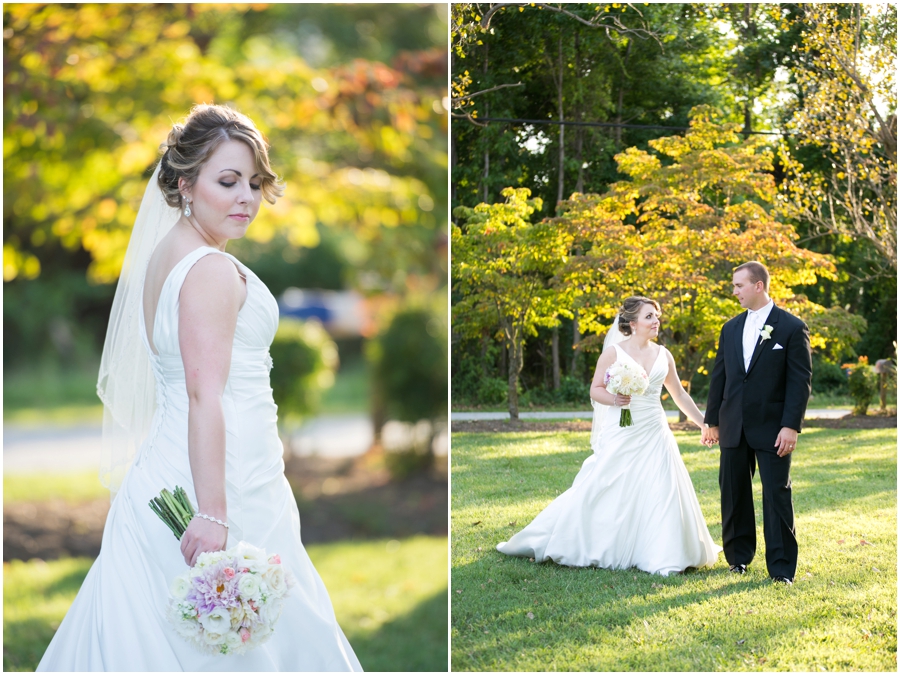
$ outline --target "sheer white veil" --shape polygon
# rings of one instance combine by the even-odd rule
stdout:
[[[180,212],[166,203],[158,184],[159,162],[145,190],[126,252],[113,303],[101,360],[97,386],[97,393],[104,405],[103,432],[101,447],[100,480],[110,491],[113,499],[141,444],[147,436],[156,406],[155,382],[148,355],[141,336],[142,293],[149,260],[158,243],[179,219]]]
[[[590,445],[594,452],[598,451],[602,421],[611,407],[591,399],[593,410],[593,414]],[[605,352],[615,344],[628,338],[618,328],[619,315],[617,313],[606,335],[604,340],[602,352]]]

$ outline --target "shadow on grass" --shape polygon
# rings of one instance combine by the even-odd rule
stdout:
[[[896,653],[896,594],[885,580],[892,577],[897,557],[887,548],[833,544],[820,529],[800,544],[808,572],[792,589],[772,584],[765,576],[760,532],[760,560],[748,576],[736,577],[728,572],[723,556],[714,567],[662,579],[639,571],[568,567],[503,556],[492,549],[524,526],[551,499],[569,487],[587,453],[580,445],[582,434],[559,434],[552,440],[556,453],[535,445],[547,442],[547,434],[520,435],[516,454],[499,456],[517,445],[495,435],[470,436],[455,446],[454,463],[464,469],[454,491],[454,550],[452,623],[454,639],[453,668],[469,670],[530,670],[537,665],[546,670],[655,670],[870,669]],[[884,509],[896,509],[895,431],[861,432],[811,430],[793,467],[795,504],[800,518],[814,514],[847,515],[862,528]],[[698,492],[717,493],[718,457],[695,457],[703,449],[679,436],[683,456],[695,455],[691,475]],[[518,523],[506,525],[506,513],[518,515]],[[884,544],[895,547],[888,528]],[[709,527],[718,540],[718,526]]]
[[[365,671],[374,672],[396,671],[403,672],[445,672],[447,668],[448,649],[447,640],[447,596],[445,588],[415,606],[410,612],[383,625],[373,633],[352,637],[351,643]]]
[[[58,622],[47,619],[31,618],[4,622],[3,639],[3,672],[34,672],[46,649],[53,637],[58,626]]]

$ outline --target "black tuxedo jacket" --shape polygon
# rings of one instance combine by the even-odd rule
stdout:
[[[758,450],[775,450],[775,441],[781,428],[787,427],[800,432],[811,389],[811,355],[809,331],[804,322],[774,305],[765,323],[773,328],[770,339],[758,341],[748,369],[744,369],[743,346],[743,331],[747,316],[746,311],[729,321],[723,326],[711,378],[705,421],[710,427],[719,426],[719,447],[738,447],[742,429],[750,446]]]

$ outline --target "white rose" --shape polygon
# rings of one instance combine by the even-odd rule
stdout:
[[[230,651],[235,649],[241,646],[243,642],[239,634],[234,631],[230,631],[225,635],[225,639],[224,641]]]
[[[210,551],[199,554],[194,567],[204,568],[215,564],[229,557],[226,551]]]
[[[200,626],[196,621],[188,619],[189,620],[181,619],[176,621],[174,625],[177,633],[183,637],[188,638],[193,638],[198,636],[201,630]]]
[[[199,622],[208,633],[224,634],[230,630],[231,626],[231,616],[228,610],[222,607],[218,607],[209,614],[200,617]],[[210,643],[213,644],[220,644],[218,643]]]
[[[176,577],[172,582],[170,586],[170,592],[172,596],[179,600],[184,599],[191,588],[191,583],[188,574],[183,574],[183,575]]]
[[[281,614],[283,607],[283,601],[277,599],[266,603],[260,606],[259,616],[261,621],[263,624],[271,627],[277,622]]]
[[[241,576],[238,586],[238,589],[242,598],[247,599],[258,599],[261,588],[260,580],[259,576],[255,574],[246,573]]]
[[[186,638],[191,638],[197,636],[200,630],[200,626],[194,618],[195,611],[192,605],[188,603],[179,603],[168,606],[167,614],[177,633]]]
[[[272,632],[268,624],[261,623],[254,626],[251,632],[251,637],[249,641],[250,643],[259,642],[266,637]]]
[[[240,558],[240,565],[248,569],[252,572],[261,573],[265,572],[268,566],[268,557],[265,551],[249,544],[245,542],[241,542],[231,550],[232,554]]]
[[[226,639],[226,633],[214,633],[208,631],[204,633],[203,639],[207,644],[215,646],[220,645],[224,643]]]
[[[271,565],[264,575],[264,579],[275,597],[281,597],[287,592],[287,586],[284,569],[281,565]]]

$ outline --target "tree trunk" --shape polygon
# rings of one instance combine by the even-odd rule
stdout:
[[[627,77],[627,71],[623,70],[622,77],[622,82],[619,87],[617,101],[615,122],[618,124],[623,124],[623,108],[625,84]],[[617,151],[621,150],[622,144],[622,128],[618,126],[614,128],[614,138]],[[623,61],[623,68],[627,67],[627,65],[632,48],[633,40],[629,39]]]
[[[484,333],[481,339],[481,365],[482,375],[485,379],[491,376],[491,370],[487,361],[487,355],[490,344],[490,334]]]
[[[484,152],[484,159],[483,182],[482,181],[483,192],[482,201],[485,203],[489,203],[488,184],[488,180],[490,164],[490,155],[487,149]]]
[[[578,363],[580,338],[579,319],[579,313],[577,309],[574,310],[573,325],[573,332],[572,355],[570,366],[570,372],[572,376],[576,376],[576,374]]]
[[[578,89],[576,101],[575,119],[579,121],[583,121],[584,113],[584,102],[581,93],[580,44],[580,33],[576,29],[575,38],[575,69],[576,85]],[[576,138],[576,156],[578,171],[575,192],[579,193],[583,193],[584,189],[584,179],[583,141],[584,127],[579,126],[575,128]]]
[[[486,145],[484,153],[484,164],[482,186],[483,195],[482,200],[485,203],[489,203],[489,185],[488,185],[490,165],[490,155],[488,142],[485,140]],[[485,54],[483,70],[485,74],[488,72],[489,64],[489,46],[485,43]],[[489,101],[485,100],[483,104],[485,117],[489,117]]]
[[[560,387],[560,371],[559,348],[559,330],[558,325],[553,327],[552,332],[552,340],[551,344],[552,348],[552,374],[553,390],[558,391]]]
[[[519,377],[523,364],[523,357],[522,352],[524,345],[522,344],[523,340],[518,331],[513,329],[512,339],[509,344],[508,404],[510,417],[511,420],[519,420],[518,395],[518,383]]]
[[[564,65],[562,45],[562,35],[559,36],[558,43],[558,54],[559,64],[558,78],[556,83],[557,87],[557,94],[558,114],[560,122],[559,129],[558,181],[557,200],[557,204],[563,200],[564,192],[564,173],[565,151],[564,147],[565,139],[565,131],[563,105],[563,85]]]

